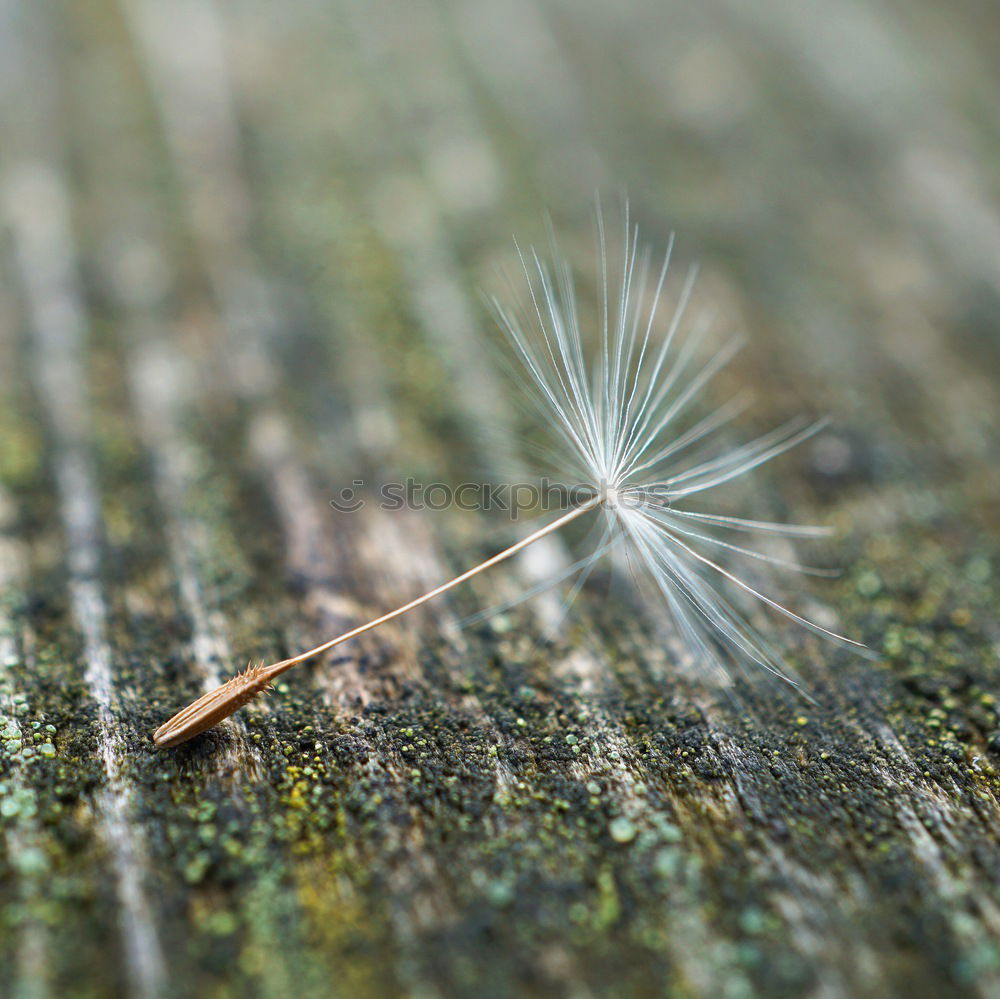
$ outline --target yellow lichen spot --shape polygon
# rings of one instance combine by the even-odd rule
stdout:
[[[288,798],[288,807],[295,809],[301,809],[306,807],[306,793],[308,789],[307,783],[303,781],[297,781],[291,788]]]

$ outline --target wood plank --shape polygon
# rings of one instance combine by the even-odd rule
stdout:
[[[4,0],[0,12],[0,728],[0,996],[643,996],[988,997],[1000,994],[1000,634],[998,630],[1000,198],[991,168],[998,142],[996,14],[980,5],[713,3],[341,0],[329,5],[102,0],[83,8]],[[658,631],[663,609],[594,580],[560,623],[563,590],[512,608],[491,623],[462,624],[572,563],[574,547],[560,540],[282,679],[275,694],[176,752],[155,752],[149,733],[172,712],[250,660],[277,660],[417,595],[529,531],[492,513],[331,509],[345,484],[522,477],[524,413],[485,346],[495,338],[480,293],[504,292],[496,269],[518,266],[510,236],[542,243],[547,209],[589,296],[595,283],[590,212],[595,189],[611,204],[625,186],[645,237],[661,248],[676,229],[682,262],[702,258],[697,300],[751,344],[712,392],[754,391],[748,434],[803,412],[830,412],[833,427],[734,493],[738,513],[834,525],[834,544],[786,554],[844,567],[839,579],[785,583],[794,607],[869,643],[881,656],[870,662],[764,616],[816,704],[757,674],[720,690]]]

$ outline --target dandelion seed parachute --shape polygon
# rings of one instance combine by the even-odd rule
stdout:
[[[749,548],[719,535],[753,534],[797,538],[825,536],[826,528],[762,521],[698,511],[689,507],[702,494],[740,478],[818,433],[827,422],[795,419],[744,444],[730,447],[720,433],[747,407],[744,398],[731,399],[699,418],[692,415],[709,385],[741,349],[743,340],[735,337],[699,365],[700,346],[712,322],[707,315],[686,323],[697,270],[692,266],[683,278],[672,315],[660,317],[673,251],[672,237],[657,268],[625,212],[621,270],[610,276],[608,245],[600,208],[596,215],[600,274],[595,334],[588,339],[582,328],[572,273],[550,229],[551,252],[547,261],[534,250],[519,254],[528,298],[524,306],[513,310],[494,297],[492,307],[522,368],[542,425],[555,440],[546,450],[560,472],[574,475],[604,497],[605,530],[596,548],[622,547],[665,603],[674,628],[698,662],[722,669],[726,659],[754,663],[792,682],[781,656],[766,643],[727,597],[725,589],[736,590],[827,639],[862,650],[865,646],[803,617],[746,581],[728,561],[748,560],[812,575],[836,575]]]
[[[520,256],[531,306],[519,312],[494,299],[492,306],[526,378],[522,379],[539,410],[540,421],[554,438],[555,471],[589,487],[590,496],[505,550],[400,607],[290,659],[248,670],[195,701],[153,733],[158,747],[172,747],[208,729],[248,702],[284,671],[418,607],[587,514],[603,511],[603,532],[589,556],[573,564],[584,575],[607,550],[623,546],[661,595],[676,631],[694,657],[717,667],[723,657],[743,659],[785,677],[782,661],[731,602],[724,589],[736,590],[825,638],[857,648],[865,647],[796,613],[745,580],[720,558],[753,560],[799,571],[824,573],[746,547],[714,533],[809,537],[825,533],[822,528],[774,523],[689,509],[691,499],[743,476],[815,434],[824,424],[794,420],[738,447],[727,447],[718,434],[746,407],[742,399],[733,399],[697,419],[690,414],[710,383],[740,349],[740,340],[732,340],[699,367],[699,347],[710,323],[696,320],[686,334],[682,331],[697,272],[691,268],[683,280],[673,314],[662,323],[659,308],[670,268],[673,239],[658,269],[652,266],[650,253],[639,249],[638,232],[625,211],[622,272],[611,288],[605,227],[597,210],[597,238],[601,271],[595,337],[588,340],[583,330],[571,270],[555,244],[549,263],[532,250]]]

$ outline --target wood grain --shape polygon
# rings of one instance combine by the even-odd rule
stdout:
[[[323,3],[2,0],[0,29],[0,996],[367,996],[990,997],[1000,995],[999,629],[1000,225],[997,16],[987,5],[677,2],[339,0]],[[492,334],[479,294],[504,290],[496,270],[517,264],[510,238],[543,240],[546,209],[588,287],[593,193],[625,190],[650,243],[676,230],[683,258],[703,261],[697,298],[751,345],[718,389],[757,395],[748,433],[805,411],[831,413],[834,429],[757,477],[738,511],[834,525],[838,538],[818,556],[844,575],[789,591],[800,607],[878,650],[874,663],[791,632],[794,664],[818,705],[753,676],[722,692],[680,665],[677,644],[658,638],[656,611],[589,587],[552,638],[560,595],[510,610],[499,626],[461,623],[568,563],[558,541],[281,679],[276,693],[176,752],[155,752],[149,733],[178,708],[252,661],[277,661],[403,602],[509,544],[525,529],[494,515],[427,511],[335,513],[329,501],[355,479],[445,481],[520,474],[522,413],[484,346]]]

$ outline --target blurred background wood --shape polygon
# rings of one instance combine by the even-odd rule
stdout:
[[[1,0],[0,18],[0,994],[14,996],[887,996],[1000,996],[999,627],[1000,207],[1000,16],[991,4],[531,0],[268,2]],[[516,262],[509,236],[542,239],[545,210],[587,276],[593,194],[627,190],[646,239],[661,248],[675,229],[685,258],[703,260],[699,298],[752,343],[719,392],[749,386],[759,398],[750,431],[806,410],[832,413],[835,429],[758,477],[750,499],[764,512],[836,526],[841,579],[804,587],[796,603],[884,654],[875,664],[794,635],[796,665],[819,705],[753,679],[722,697],[685,672],[617,598],[586,591],[555,641],[540,641],[552,603],[516,608],[501,626],[458,627],[464,615],[508,599],[546,567],[527,560],[285,679],[277,696],[178,752],[154,753],[149,732],[186,701],[252,659],[276,660],[434,585],[518,535],[494,515],[427,511],[335,513],[328,502],[354,480],[457,481],[513,468],[520,415],[482,349],[491,327],[477,296]]]

